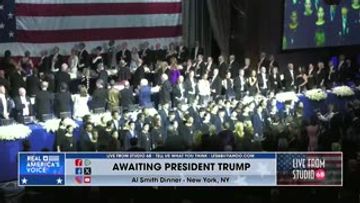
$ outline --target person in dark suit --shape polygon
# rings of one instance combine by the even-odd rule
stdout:
[[[2,85],[0,85],[0,118],[4,119],[8,119],[10,118],[10,114],[13,108],[13,101],[9,98],[11,97],[7,97],[6,92],[6,90],[4,86]]]
[[[325,83],[326,75],[327,75],[324,63],[322,62],[318,62],[317,68],[318,66],[318,68],[315,75],[316,84],[317,88],[319,88],[324,87]]]
[[[126,42],[123,42],[121,46],[121,50],[116,53],[116,61],[119,62],[122,60],[123,60],[128,64],[126,65],[130,65],[131,59],[131,54],[130,50],[128,50],[127,46],[128,46]]]
[[[92,123],[88,122],[84,124],[84,129],[86,130],[81,131],[80,136],[80,151],[96,151],[98,135],[94,129],[94,127]]]
[[[137,88],[140,84],[141,79],[145,78],[145,69],[143,65],[143,62],[140,58],[139,60],[139,64],[138,68],[135,71],[132,78],[132,86],[135,88]]]
[[[55,74],[55,87],[57,92],[61,91],[60,90],[61,84],[66,84],[68,87],[70,84],[70,80],[71,82],[70,75],[68,72],[68,66],[65,62],[61,67],[61,70]]]
[[[258,78],[258,85],[260,92],[263,96],[267,96],[268,91],[269,87],[269,81],[268,76],[266,72],[266,68],[265,67],[261,67],[260,73],[259,74],[257,78]]]
[[[115,42],[114,40],[110,40],[108,43],[108,45],[103,57],[105,59],[104,63],[107,67],[112,69],[116,67],[116,51]]]
[[[183,42],[180,42],[179,46],[176,48],[177,52],[177,61],[181,64],[185,62],[189,57],[189,52],[187,48],[187,47],[184,46]]]
[[[161,80],[162,78],[162,82],[159,93],[159,103],[163,105],[163,104],[170,103],[171,103],[171,97],[172,87],[170,81],[168,80],[168,76],[165,74],[163,74]]]
[[[120,102],[122,108],[124,109],[128,109],[130,105],[133,105],[135,100],[133,94],[133,90],[128,81],[125,81],[124,84],[124,90],[123,88],[120,92],[121,97]]]
[[[213,77],[213,73],[214,69],[218,69],[217,65],[214,62],[212,57],[208,57],[207,60],[206,64],[205,62],[206,68],[206,70],[209,78],[212,78]]]
[[[40,61],[38,65],[39,71],[41,73],[49,73],[51,68],[51,59],[47,50],[45,50],[41,52],[41,57]]]
[[[141,50],[139,52],[139,57],[143,60],[144,64],[150,65],[150,58],[151,54],[150,53],[151,51],[149,45],[149,41],[148,43],[147,41],[143,43],[142,46]]]
[[[86,45],[84,43],[80,43],[79,46],[79,52],[78,59],[79,57],[78,70],[81,72],[83,72],[83,70],[89,68],[90,66],[90,56],[86,49]]]
[[[113,122],[111,121],[107,121],[105,127],[101,126],[98,130],[99,138],[98,136],[97,142],[98,150],[101,151],[106,151],[109,147],[110,142],[112,138],[112,134],[114,130],[113,126]]]
[[[50,92],[55,92],[55,77],[53,73],[48,73],[43,75],[42,74],[41,81],[46,81],[48,84],[48,88],[46,89]],[[41,87],[41,84],[40,85]]]
[[[137,138],[131,138],[129,142],[130,142],[130,148],[126,151],[136,151],[134,152],[139,151],[145,151],[145,149],[141,147],[140,146],[139,139]]]
[[[169,125],[169,116],[170,118],[169,113],[170,113],[169,110],[170,106],[167,102],[167,104],[162,105],[158,111],[158,113],[161,119],[160,120],[161,124],[160,127],[162,132],[163,138],[166,138],[167,130],[167,129]]]
[[[120,151],[121,149],[121,143],[119,139],[119,131],[115,130],[113,130],[111,134],[112,136],[108,146],[107,151]]]
[[[19,96],[18,96],[14,98],[15,112],[15,117],[17,122],[22,123],[24,122],[24,116],[32,116],[33,114],[32,109],[32,105],[30,99],[26,94],[26,92],[25,88],[19,88]]]
[[[182,136],[183,140],[185,141],[187,146],[191,147],[193,145],[194,139],[193,141],[194,133],[194,119],[193,117],[189,117],[180,125],[179,130],[179,135]]]
[[[93,93],[92,96],[91,104],[91,108],[92,110],[99,109],[101,109],[100,108],[105,110],[106,105],[107,101],[106,101],[108,97],[107,95],[108,93],[106,89],[104,88],[104,84],[102,80],[100,78],[96,83],[96,88]]]
[[[255,137],[253,138],[256,140],[263,140],[264,127],[264,123],[265,119],[263,113],[263,108],[260,106],[258,106],[256,110],[252,116],[252,122],[254,130]]]
[[[111,114],[112,118],[111,120],[112,128],[117,131],[121,130],[122,127],[120,121],[120,116],[119,112],[115,110],[116,111],[112,111]]]
[[[10,90],[10,83],[6,77],[5,76],[5,72],[4,70],[0,70],[0,85],[2,85],[7,89],[5,90]]]
[[[294,66],[291,62],[290,64],[289,62],[287,70],[284,73],[284,82],[285,90],[287,91],[291,91],[295,90],[295,77],[296,75],[294,71]]]
[[[141,149],[142,148],[146,151],[150,151],[152,148],[151,143],[152,143],[150,135],[150,127],[149,123],[144,123],[143,127],[139,134],[139,140]]]
[[[185,94],[187,98],[187,102],[191,104],[195,101],[197,90],[196,85],[196,81],[194,77],[195,74],[194,71],[190,71],[188,77],[185,81]]]
[[[239,75],[234,79],[234,88],[236,99],[239,100],[245,96],[247,89],[247,84],[245,76],[245,72],[244,69],[240,69],[239,71]]]
[[[131,72],[129,67],[124,60],[121,60],[119,63],[118,77],[118,81],[126,81],[124,80],[130,81],[131,79]]]
[[[195,45],[191,50],[191,54],[190,58],[194,60],[196,60],[196,59],[199,54],[203,55],[204,53],[204,49],[200,47],[200,45],[199,41],[195,41]]]
[[[219,61],[219,75],[221,79],[225,79],[226,78],[226,74],[228,71],[228,65],[226,64],[224,56],[220,55],[218,59]]]
[[[62,83],[60,86],[60,90],[59,92],[55,94],[54,103],[55,108],[55,112],[58,117],[60,117],[60,114],[63,113],[67,112],[71,113],[71,109],[73,105],[72,102],[71,94],[68,90],[68,86],[66,83]]]
[[[261,52],[260,55],[260,56],[257,66],[257,71],[259,74],[261,67],[265,67],[268,73],[269,61],[266,56],[266,53],[265,52]]]
[[[96,70],[97,75],[97,79],[100,80],[104,81],[103,82],[104,89],[105,88],[107,88],[109,77],[109,76],[106,70],[105,69],[104,65],[103,63],[99,63]]]
[[[344,55],[340,55],[339,58],[339,63],[337,67],[336,72],[337,77],[336,78],[337,82],[338,82],[342,83],[341,82],[345,81],[346,77],[347,62],[346,64],[345,59],[346,59]]]
[[[53,55],[50,56],[51,60],[51,72],[55,73],[56,72],[60,70],[61,66],[65,61],[64,62],[64,58],[63,56],[59,54],[60,49],[57,47],[56,46],[53,50]]]
[[[17,65],[15,71],[11,73],[9,79],[10,77],[10,82],[11,88],[10,93],[12,97],[18,96],[18,89],[21,87],[26,87],[26,83],[23,77],[21,70],[21,66],[19,65]]]
[[[238,76],[240,68],[240,64],[236,61],[235,55],[230,55],[229,60],[230,58],[229,69],[229,70],[231,74],[232,79],[236,78]]]
[[[219,71],[218,69],[214,69],[213,72],[213,76],[210,82],[211,92],[212,97],[215,98],[216,98],[221,95],[222,89],[222,80],[219,75]]]
[[[251,69],[252,71],[251,64],[251,59],[249,58],[245,58],[244,61],[244,66],[241,68],[244,69],[245,75],[246,78],[250,76],[251,74]]]
[[[158,42],[155,46],[155,50],[153,50],[154,58],[155,62],[160,61],[165,61],[166,59],[166,50],[161,48],[161,44],[159,43]]]
[[[206,66],[203,60],[203,55],[199,54],[197,58],[197,60],[195,64],[194,65],[196,73],[196,77],[199,79],[204,77],[203,76],[207,73]]]
[[[139,134],[138,133],[135,129],[135,122],[131,121],[128,124],[128,128],[123,138],[124,148],[124,150],[128,150],[132,147],[133,147],[130,142],[130,140],[136,138],[134,139],[138,139],[139,138]]]
[[[95,55],[92,60],[91,65],[92,70],[95,70],[93,71],[97,70],[98,66],[100,63],[104,64],[104,61],[101,54],[102,52],[102,47],[98,46],[99,47],[96,47],[95,51]]]
[[[157,117],[155,117],[152,128],[150,131],[151,147],[152,149],[156,149],[156,148],[164,143],[164,137],[161,130],[161,120],[159,116]]]
[[[214,118],[213,123],[214,124],[216,128],[216,132],[218,133],[222,131],[223,128],[222,127],[223,125],[222,124],[226,122],[226,114],[225,109],[220,109],[217,116]]]
[[[222,94],[226,96],[226,98],[230,99],[235,97],[235,95],[233,83],[233,79],[231,79],[231,74],[229,71],[226,75],[226,80],[225,78],[222,82]]]
[[[326,87],[330,89],[331,88],[334,86],[334,82],[335,83],[337,79],[339,74],[337,74],[335,66],[332,61],[329,61],[328,65],[329,67],[325,80]]]
[[[278,71],[278,67],[275,66],[272,68],[272,72],[269,77],[269,88],[271,92],[272,90],[275,94],[279,92],[282,88],[281,80],[280,75]]]
[[[35,98],[35,109],[37,116],[37,118],[40,120],[44,120],[43,115],[47,114],[51,114],[53,109],[53,103],[54,97],[52,92],[51,94],[48,90],[47,92],[48,84],[48,82],[44,81],[41,84],[41,91],[39,91]]]
[[[35,96],[40,90],[40,80],[38,76],[38,71],[37,69],[33,69],[32,73],[27,77],[26,82],[26,86],[27,94],[31,97],[35,97]]]
[[[59,141],[57,144],[60,152],[66,152],[73,151],[77,151],[77,142],[76,138],[73,134],[73,130],[74,130],[72,126],[71,125],[67,125],[66,128],[64,135],[60,137]]]
[[[272,53],[269,57],[269,72],[267,73],[271,74],[272,72],[274,67],[279,67],[279,65],[277,61],[276,62],[275,57]]]

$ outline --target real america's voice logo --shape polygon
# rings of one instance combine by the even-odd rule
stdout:
[[[91,160],[87,159],[75,159],[74,161],[75,171],[75,175],[74,179],[75,183],[80,184],[87,184],[91,183],[91,178],[92,180],[91,174],[92,176]]]

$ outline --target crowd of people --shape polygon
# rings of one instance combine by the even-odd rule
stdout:
[[[155,48],[146,42],[140,45],[140,51],[135,47],[129,51],[126,42],[117,47],[111,40],[106,47],[98,47],[89,54],[83,42],[71,50],[71,55],[67,58],[61,55],[58,47],[54,48],[51,56],[46,50],[38,63],[33,62],[29,51],[25,52],[24,57],[16,61],[7,50],[0,66],[0,115],[3,120],[14,118],[17,122],[25,122],[28,117],[34,116],[41,122],[54,116],[62,118],[71,117],[84,120],[84,124],[80,142],[75,142],[69,138],[73,131],[70,126],[60,126],[56,147],[58,151],[126,150],[136,147],[146,150],[154,150],[176,140],[176,146],[185,150],[197,148],[205,136],[219,135],[221,141],[214,142],[229,150],[250,150],[255,143],[267,142],[272,138],[268,134],[286,135],[283,140],[281,136],[276,136],[280,148],[294,144],[297,150],[307,150],[314,151],[322,148],[317,140],[320,133],[328,129],[317,126],[320,122],[331,123],[330,112],[323,116],[319,113],[311,119],[302,119],[302,104],[293,102],[284,109],[277,109],[275,94],[286,91],[293,91],[300,93],[313,88],[330,88],[338,84],[358,83],[359,68],[342,54],[337,64],[332,59],[326,64],[320,61],[315,65],[311,64],[297,68],[290,62],[286,68],[280,70],[279,65],[274,56],[261,53],[256,64],[251,63],[250,58],[245,58],[243,66],[237,61],[235,55],[230,55],[228,60],[221,54],[217,62],[210,56],[205,59],[203,50],[197,42],[191,50],[180,44],[171,43],[168,47],[162,47],[156,43]],[[96,126],[91,121],[90,113],[96,113],[110,111],[113,119]],[[352,115],[345,118],[356,118],[359,105],[356,100],[348,108]],[[69,92],[73,80],[79,80],[78,92]],[[334,144],[340,142],[340,132],[330,142]],[[94,87],[91,91],[90,79],[96,81]],[[141,110],[136,116],[130,116],[134,111]],[[344,112],[333,114],[345,117]],[[149,109],[155,109],[156,113],[149,113]],[[116,75],[108,74],[114,70]],[[324,149],[329,149],[329,142]]]
[[[247,57],[242,65],[233,54],[229,56],[229,60],[221,54],[216,61],[211,57],[204,58],[204,51],[197,42],[191,50],[182,45],[173,43],[162,49],[159,43],[154,47],[146,43],[129,51],[126,42],[117,47],[111,40],[106,48],[98,47],[90,55],[83,42],[72,50],[69,57],[62,56],[56,46],[51,54],[45,51],[37,64],[32,61],[30,52],[25,52],[24,56],[17,62],[8,50],[0,64],[0,115],[3,120],[14,118],[17,122],[23,122],[30,116],[35,116],[39,121],[47,120],[51,114],[61,118],[72,117],[83,121],[79,141],[74,135],[74,127],[65,124],[64,118],[60,123],[53,149],[47,150],[66,151],[183,151],[187,150],[202,151],[319,151],[343,150],[345,158],[345,171],[359,172],[360,146],[360,103],[357,99],[348,103],[345,112],[338,112],[335,105],[330,105],[327,114],[317,113],[309,119],[303,119],[303,104],[294,102],[286,104],[284,109],[277,109],[275,95],[280,92],[289,91],[300,93],[313,88],[330,88],[338,84],[359,83],[359,67],[341,55],[337,64],[332,61],[296,67],[290,62],[286,68],[281,69],[274,56],[261,53],[258,61],[254,63]],[[111,119],[95,125],[90,114],[105,111],[111,111]],[[81,81],[77,92],[71,92],[70,87],[75,79]],[[95,88],[91,89],[90,80],[95,80]],[[351,183],[355,180],[348,177],[343,177]],[[108,74],[115,69],[116,75]],[[349,187],[360,189],[354,184]],[[138,112],[134,117],[134,111]]]

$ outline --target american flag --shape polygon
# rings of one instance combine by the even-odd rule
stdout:
[[[14,56],[22,56],[25,50],[29,50],[33,56],[39,56],[42,50],[49,50],[56,46],[63,50],[69,51],[77,42],[85,42],[88,48],[93,48],[104,45],[110,40],[114,40],[118,43],[125,41],[129,44],[129,47],[136,46],[140,43],[147,41],[151,44],[159,43],[165,45],[181,39],[182,31],[182,0],[0,0],[0,45],[2,51],[9,49]]]
[[[342,186],[342,153],[324,153],[310,152],[308,153],[281,153],[277,154],[277,185],[319,185]],[[294,180],[292,170],[293,172],[293,159],[305,159],[307,160],[312,158],[317,159],[315,158],[325,159],[325,170],[324,168],[325,175],[325,179],[320,180],[315,178],[311,180]]]

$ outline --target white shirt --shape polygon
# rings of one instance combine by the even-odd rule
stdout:
[[[182,51],[183,53],[183,46],[181,46],[179,47],[178,58],[182,57],[181,56]]]
[[[77,118],[81,118],[86,115],[90,113],[89,107],[88,106],[89,96],[83,97],[82,97],[78,94],[74,95],[73,94],[74,110],[74,117]]]
[[[24,105],[23,112],[23,116],[28,116],[30,114],[29,107],[29,101],[28,103],[25,96],[21,96],[20,99],[21,99],[21,103]]]
[[[292,81],[291,85],[294,85],[294,75],[293,70],[289,70],[290,72],[290,76],[291,74]]]
[[[115,129],[119,129],[119,124],[117,120],[113,120],[113,121],[115,128]]]
[[[182,98],[184,94],[184,90],[185,92],[183,85],[181,85],[183,84],[179,85],[179,88],[181,96],[180,98]]]
[[[242,91],[244,91],[245,82],[245,78],[242,76],[240,76],[241,90]]]
[[[192,79],[190,79],[191,84],[193,91],[189,92],[189,94],[195,94],[196,90],[196,84],[194,80]]]
[[[199,79],[198,86],[199,95],[203,96],[207,96],[210,95],[211,91],[210,86],[210,84],[208,80],[201,79],[200,81]]]
[[[86,49],[82,49],[79,54],[79,58],[78,56],[79,60],[80,60],[84,59],[82,58],[82,54],[85,50]],[[81,68],[85,66],[85,64],[80,64],[79,62],[78,67]]]
[[[258,112],[258,115],[261,121],[263,121],[263,118],[262,113]]]
[[[338,64],[338,69],[339,71],[342,65],[343,65],[344,61],[340,61],[339,66]]]
[[[51,71],[53,72],[57,72],[58,70],[55,66],[56,63],[58,59],[58,55],[60,54],[55,54],[52,58]]]
[[[262,87],[263,89],[267,89],[267,81],[266,74],[265,73],[261,73],[262,78],[263,82],[263,86]]]
[[[79,60],[78,56],[71,56],[73,57],[69,57],[68,62],[70,70],[70,75],[71,79],[75,79],[77,76],[77,69]]]
[[[0,94],[0,98],[3,105],[3,114],[5,117],[5,119],[8,115],[7,108],[7,102],[6,98],[4,94]]]
[[[122,52],[122,58],[125,58],[127,56],[125,55],[126,49],[123,49]]]
[[[210,70],[211,68],[212,63],[213,62],[207,64],[207,70]]]

